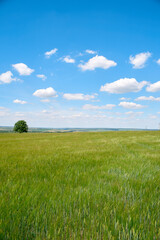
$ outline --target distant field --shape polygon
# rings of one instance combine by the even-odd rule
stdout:
[[[146,129],[137,129],[131,128],[133,129],[125,128],[32,128],[34,127],[30,128],[29,126],[29,132],[32,133],[51,133],[74,132],[96,132],[113,131],[143,131]],[[12,127],[0,126],[0,133],[9,133],[13,132],[13,125]],[[159,129],[154,129],[154,131],[157,131]],[[152,130],[153,132],[153,129],[149,129],[147,130]]]
[[[0,239],[19,240],[28,240],[32,239],[41,240],[56,239],[54,240],[85,239],[102,240],[133,239],[156,240],[160,239],[160,131],[154,131],[124,132],[89,132],[80,133],[76,132],[72,133],[34,133],[22,134],[4,133],[0,135]]]

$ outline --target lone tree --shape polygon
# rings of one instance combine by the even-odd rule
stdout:
[[[27,121],[21,120],[15,123],[13,131],[21,133],[26,132],[28,132],[28,126],[26,122]]]

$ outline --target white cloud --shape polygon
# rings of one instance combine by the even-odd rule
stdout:
[[[149,52],[144,53],[146,52],[142,53],[141,53],[134,56],[130,56],[129,58],[130,62],[133,66],[133,68],[138,69],[140,69],[144,67],[146,62],[147,61],[150,56],[151,58],[151,53]]]
[[[59,50],[56,48],[53,49],[49,51],[45,52],[45,56],[48,58],[49,58]]]
[[[123,101],[127,101],[131,99],[129,98],[121,97],[123,98],[118,99],[120,100]]]
[[[157,128],[159,123],[158,118],[154,120],[154,125],[153,123],[153,119],[150,119],[149,116],[138,115],[135,117],[131,115],[123,113],[122,112],[121,117],[117,116],[114,116],[114,111],[108,110],[82,110],[80,111],[72,108],[68,108],[64,110],[55,108],[50,106],[49,108],[44,108],[46,111],[35,109],[35,111],[27,111],[18,113],[13,111],[7,110],[9,111],[4,112],[4,110],[0,111],[0,120],[2,126],[13,126],[15,122],[19,120],[19,116],[23,113],[23,120],[24,118],[31,127],[39,126],[39,127],[60,128],[64,128],[68,127],[75,128],[79,127],[82,128],[95,128],[99,127],[106,128],[106,126],[109,128],[145,128],[146,125],[149,129],[153,128]],[[133,110],[128,110],[124,112],[131,111],[135,112]],[[137,110],[138,112],[141,110]]]
[[[37,97],[44,98],[53,97],[57,97],[56,91],[51,87],[44,89],[39,89],[34,92],[33,95]]]
[[[9,109],[5,107],[0,107],[0,111],[4,110],[2,111],[8,111]]]
[[[152,119],[156,119],[158,117],[155,115],[150,115],[148,116]]]
[[[64,93],[66,94],[63,94],[63,98],[67,99],[68,100],[89,100],[94,99],[97,95],[98,94],[89,95],[85,95],[81,93],[72,94],[68,93]]]
[[[16,112],[15,115],[17,117],[24,117],[25,115],[24,114],[20,112]]]
[[[45,109],[43,111],[42,109],[42,113],[43,113],[47,114],[51,112]]]
[[[0,111],[0,117],[5,117],[9,115],[10,114],[6,111]]]
[[[22,63],[16,63],[18,64],[13,64],[12,67],[17,71],[19,71],[17,72],[21,75],[25,75],[23,76],[27,75],[25,76],[30,75],[31,75],[32,72],[34,72],[34,70],[28,67],[26,64]]]
[[[83,64],[79,64],[78,67],[80,67],[82,71],[91,70],[95,70],[97,68],[107,69],[111,67],[113,67],[117,65],[117,63],[111,60],[109,60],[103,56],[100,56],[96,55],[96,56],[90,59],[89,60],[89,61]]]
[[[39,101],[46,103],[49,103],[51,101],[48,99],[43,99]]]
[[[0,107],[0,117],[5,117],[9,115],[9,113],[8,109],[4,107]]]
[[[84,54],[80,52],[77,56],[83,56]]]
[[[145,107],[145,106],[131,102],[121,102],[120,101],[119,106],[129,109],[140,109]]]
[[[83,109],[86,110],[99,110],[106,109],[110,110],[117,105],[111,104],[107,104],[102,106],[98,106],[89,104],[87,104],[83,106]]]
[[[138,82],[137,81],[135,78],[123,78],[121,79],[120,79],[116,81],[111,83],[107,83],[103,86],[101,86],[100,91],[105,91],[111,93],[121,94],[131,92],[137,92],[141,90],[147,83],[146,81]]]
[[[160,66],[160,59],[158,59],[157,61],[157,65],[158,63]]]
[[[155,92],[160,91],[160,81],[157,82],[149,85],[146,89],[148,92]]]
[[[91,50],[87,49],[86,52],[86,53],[91,54],[96,54],[98,52]]]
[[[151,96],[147,97],[145,96],[141,96],[137,98],[136,97],[135,101],[160,101],[160,97],[154,98],[156,97]]]
[[[13,75],[11,71],[7,71],[7,72],[0,74],[0,84],[7,84],[13,82],[11,81],[16,81],[17,79],[16,78],[12,78]]]
[[[75,63],[75,59],[74,59],[69,56],[67,56],[63,58],[63,61],[67,63]]]
[[[145,112],[138,112],[128,111],[130,112],[125,112],[126,115],[134,116],[141,115]]]
[[[28,102],[21,100],[17,99],[13,101],[13,103],[22,104],[26,104]]]
[[[37,74],[37,77],[42,79],[44,81],[48,78],[43,74]]]

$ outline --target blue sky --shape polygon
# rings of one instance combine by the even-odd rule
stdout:
[[[30,127],[103,127],[158,128],[160,120],[160,47],[160,0],[134,0],[128,1],[124,0],[102,1],[81,0],[80,2],[72,0],[47,1],[35,0],[22,1],[18,0],[0,0],[0,118],[0,126],[12,126],[17,120],[25,119]]]

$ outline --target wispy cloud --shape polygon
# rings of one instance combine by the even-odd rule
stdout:
[[[67,99],[68,100],[87,100],[96,99],[94,98],[98,95],[96,94],[91,95],[87,95],[80,93],[73,94],[69,93],[65,93],[64,95],[63,93],[63,98]]]
[[[9,115],[9,109],[8,109],[4,107],[0,107],[0,117],[5,117]]]
[[[158,65],[160,65],[160,59],[158,59],[157,62]]]
[[[121,97],[119,100],[123,101],[127,101],[131,99],[132,98]]]
[[[145,96],[141,96],[137,98],[136,97],[135,101],[160,101],[160,97],[156,97],[158,98],[151,96],[147,97]]]
[[[37,74],[36,76],[44,81],[48,78],[43,74]]]
[[[97,54],[97,51],[92,51],[94,50],[87,49],[85,52],[89,54]]]
[[[106,110],[104,109],[109,110],[110,110],[117,105],[112,104],[108,104],[100,106],[88,104],[87,104],[83,106],[83,109],[86,110]]]
[[[125,114],[133,117],[138,116],[143,114],[145,112],[138,112],[128,111],[130,112],[125,112]]]
[[[49,103],[50,101],[50,99],[41,99],[43,100],[39,100],[44,103]]]
[[[45,52],[45,56],[48,58],[49,58],[57,52],[59,50],[56,48],[53,49],[49,51]]]
[[[23,104],[21,105],[26,104],[27,104],[27,101],[19,100],[20,99],[16,99],[12,102],[18,104]]]

